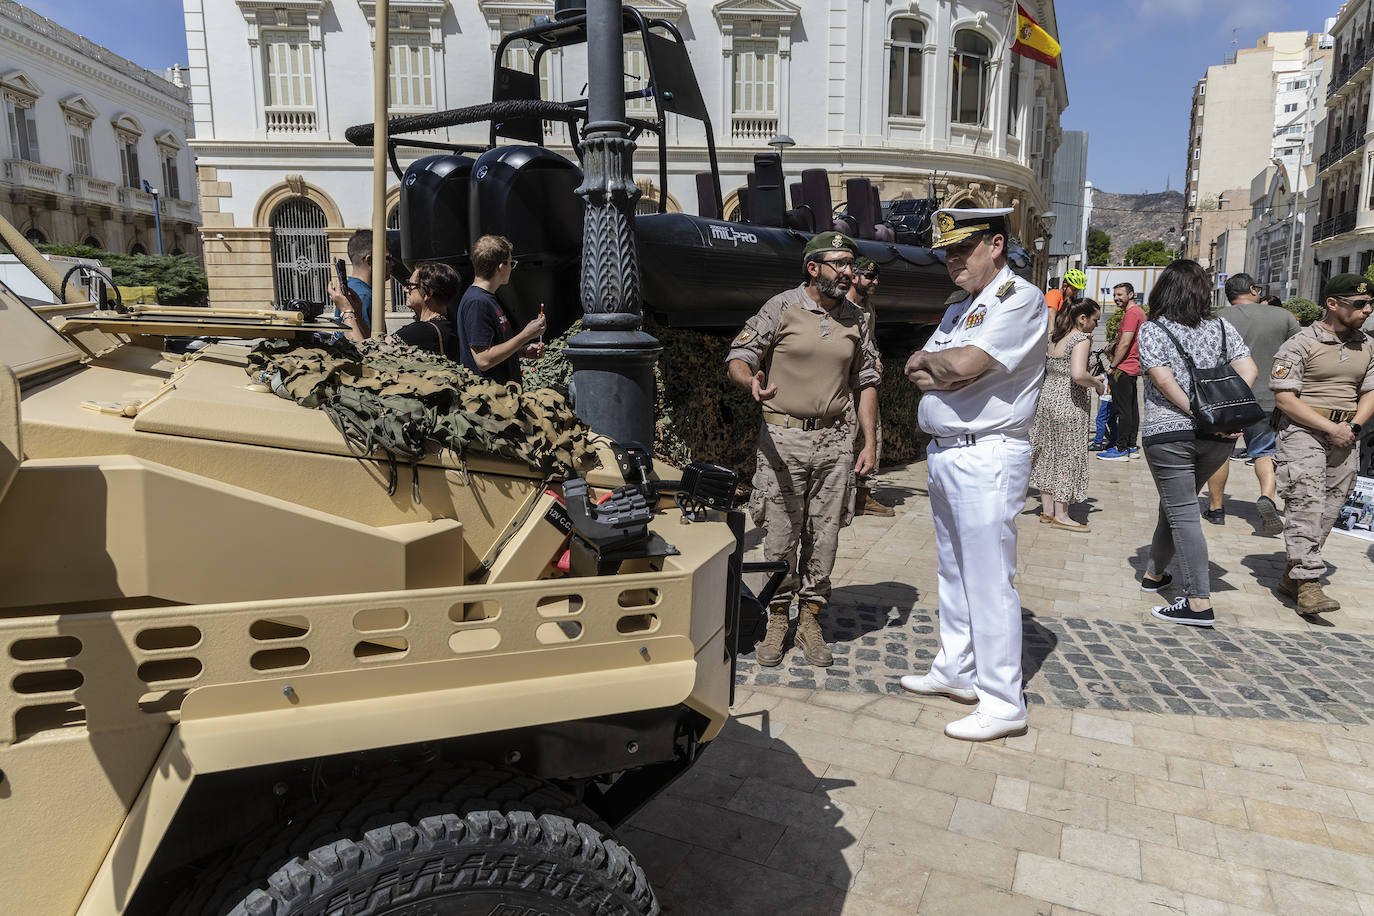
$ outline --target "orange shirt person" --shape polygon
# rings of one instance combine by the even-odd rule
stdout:
[[[1047,291],[1045,297],[1047,308],[1055,313],[1065,301],[1072,303],[1080,299],[1083,291],[1086,287],[1086,277],[1083,271],[1075,268],[1067,271],[1059,288]]]

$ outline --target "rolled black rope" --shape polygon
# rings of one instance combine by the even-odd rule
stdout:
[[[438,129],[458,125],[493,120],[501,121],[522,118],[564,121],[571,123],[586,117],[584,111],[562,103],[542,100],[507,100],[419,115],[389,119],[387,136]],[[351,126],[345,132],[346,141],[358,146],[371,146],[376,126],[370,123]]]

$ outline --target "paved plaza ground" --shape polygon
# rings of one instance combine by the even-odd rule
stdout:
[[[1144,460],[1092,463],[1092,501],[1073,512],[1093,529],[1086,535],[1038,524],[1038,498],[1021,518],[1017,583],[1022,598],[1030,733],[977,746],[945,738],[940,729],[968,707],[902,693],[897,677],[927,670],[938,639],[934,542],[922,461],[884,471],[878,495],[899,506],[893,519],[862,517],[843,533],[826,630],[837,655],[833,669],[811,669],[792,651],[779,668],[764,669],[741,657],[734,717],[694,769],[636,816],[621,834],[651,875],[665,913],[681,914],[1178,914],[1200,916],[1259,913],[1374,914],[1374,543],[1333,533],[1327,548],[1333,594],[1344,609],[1309,623],[1272,590],[1283,567],[1283,539],[1262,536],[1252,469],[1233,462],[1225,526],[1205,524],[1218,624],[1213,631],[1166,624],[1148,615],[1154,597],[1137,586],[1156,515],[1156,493]]]

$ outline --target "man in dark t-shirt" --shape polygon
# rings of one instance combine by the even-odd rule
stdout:
[[[510,321],[495,294],[509,280],[515,265],[510,241],[504,237],[488,235],[478,239],[471,252],[476,279],[464,294],[457,309],[460,360],[463,365],[481,375],[501,383],[521,381],[519,358],[537,358],[543,355],[544,345],[541,339],[547,323],[542,313],[517,333],[513,333]]]

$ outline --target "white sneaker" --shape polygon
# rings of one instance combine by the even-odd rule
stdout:
[[[977,693],[971,688],[958,688],[945,684],[937,679],[930,673],[922,675],[909,675],[901,677],[900,686],[909,692],[921,695],[932,696],[946,696],[962,702],[977,702]]]
[[[976,711],[970,715],[947,724],[944,729],[944,733],[951,738],[970,741],[988,741],[998,738],[1025,734],[1027,730],[1027,719],[1023,717],[1015,719],[1004,719],[993,717]]]

